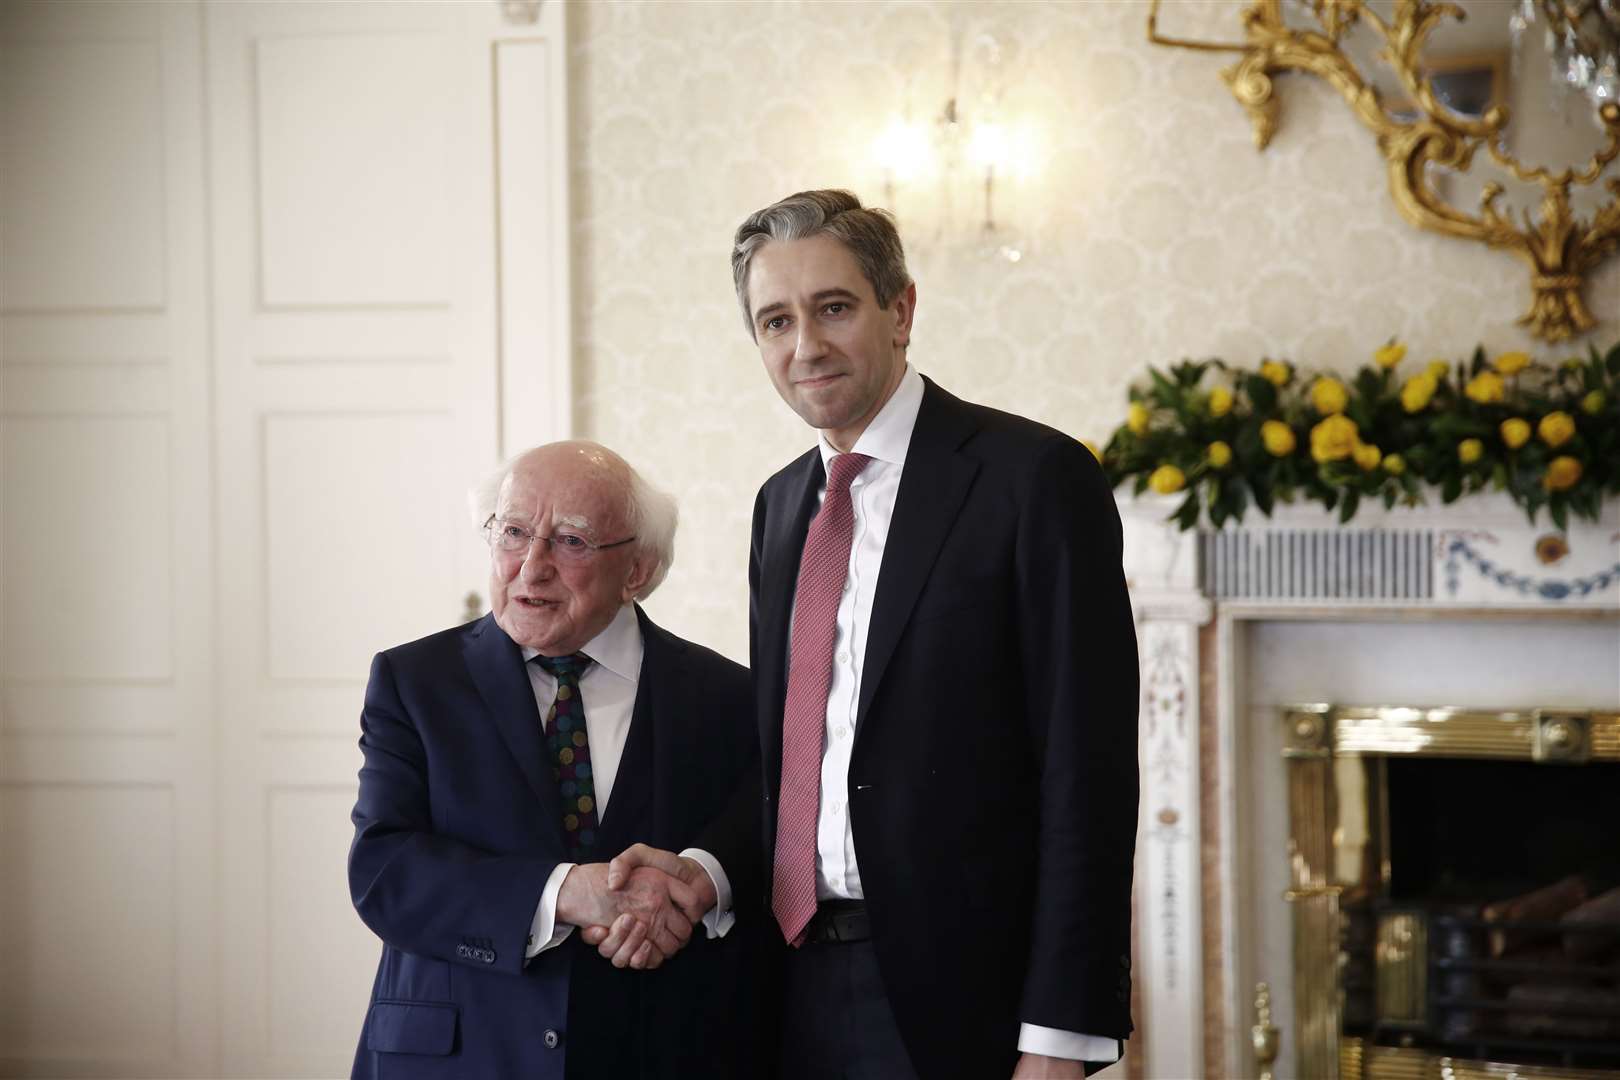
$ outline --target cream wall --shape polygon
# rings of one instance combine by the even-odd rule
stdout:
[[[902,106],[909,82],[918,115],[932,115],[941,101],[951,21],[993,26],[1015,56],[1008,104],[1043,127],[1046,151],[1037,176],[1018,196],[1019,221],[1039,239],[1019,266],[992,263],[923,243],[927,223],[907,218],[905,191],[896,194],[920,295],[912,362],[952,391],[1099,441],[1122,416],[1126,385],[1148,365],[1213,354],[1239,363],[1280,355],[1307,366],[1351,369],[1391,334],[1409,342],[1414,359],[1536,344],[1513,323],[1529,303],[1528,272],[1510,256],[1408,227],[1390,201],[1374,144],[1333,91],[1307,77],[1282,78],[1283,125],[1270,150],[1255,152],[1249,122],[1217,75],[1226,58],[1150,46],[1145,40],[1146,3],[1097,1],[986,6],[942,3],[587,3],[570,8],[577,430],[619,449],[680,499],[683,517],[677,566],[649,609],[671,629],[747,659],[747,549],[753,493],[766,477],[812,444],[809,430],[779,401],[760,368],[732,295],[727,254],[734,226],[750,211],[803,187],[846,186],[881,204],[881,178],[871,160],[872,138]],[[1235,39],[1236,4],[1167,4],[1160,26],[1166,33]],[[1620,266],[1612,261],[1586,291],[1602,326],[1593,340],[1612,341],[1620,308]]]

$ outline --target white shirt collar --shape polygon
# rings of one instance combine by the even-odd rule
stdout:
[[[607,627],[592,639],[580,650],[592,659],[596,665],[633,684],[638,682],[644,646],[642,635],[634,605],[627,603],[621,607]],[[539,654],[539,650],[523,645],[521,652],[526,663]]]
[[[864,454],[874,459],[903,466],[924,393],[924,384],[921,376],[908,361],[902,379],[888,400],[858,438],[851,452]],[[840,452],[821,434],[818,441],[824,469],[828,467],[830,460]]]

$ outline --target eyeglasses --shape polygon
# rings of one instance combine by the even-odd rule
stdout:
[[[495,549],[508,554],[527,554],[536,541],[545,543],[555,559],[573,563],[584,563],[594,558],[597,552],[626,545],[636,540],[636,536],[605,544],[594,544],[577,535],[560,532],[549,537],[539,535],[515,523],[498,519],[492,514],[483,527],[490,544]]]

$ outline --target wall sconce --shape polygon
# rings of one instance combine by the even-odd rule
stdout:
[[[945,101],[927,122],[915,120],[909,97],[903,114],[893,118],[873,140],[872,155],[882,174],[886,206],[910,218],[932,219],[932,239],[939,245],[965,248],[973,254],[1017,264],[1027,256],[1027,245],[1007,220],[1007,191],[1013,183],[1027,178],[1032,171],[1034,136],[1029,123],[1009,119],[1005,105],[1007,50],[999,39],[985,31],[972,34],[964,81],[964,35],[959,28],[952,33],[950,72]]]

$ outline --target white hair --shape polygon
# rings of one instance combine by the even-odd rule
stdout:
[[[626,516],[640,553],[654,562],[646,582],[635,595],[636,600],[645,601],[665,579],[673,563],[678,522],[678,507],[674,497],[647,482],[632,465],[604,447],[599,447],[623,463],[629,475]],[[468,504],[475,527],[481,529],[496,511],[501,490],[518,460],[539,448],[532,448],[511,456],[468,491]]]

